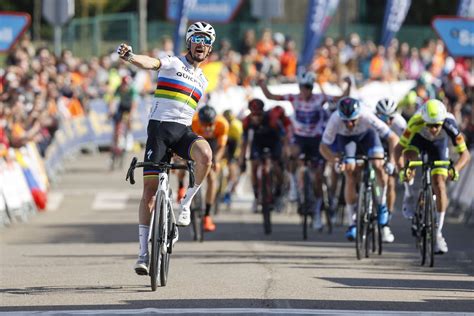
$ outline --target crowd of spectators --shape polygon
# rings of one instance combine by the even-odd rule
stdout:
[[[84,115],[88,112],[88,100],[95,98],[109,98],[120,84],[122,76],[131,74],[139,91],[144,94],[152,93],[156,76],[149,72],[129,68],[113,53],[98,57],[83,59],[76,58],[71,51],[64,50],[58,58],[46,47],[35,47],[26,35],[8,55],[0,72],[0,156],[5,155],[9,147],[20,147],[29,141],[36,141],[43,156],[62,120]],[[317,82],[339,84],[344,77],[349,75],[354,77],[356,84],[361,85],[371,80],[392,81],[409,79],[417,81],[416,92],[420,98],[437,97],[444,101],[457,118],[470,143],[473,142],[474,128],[472,110],[474,80],[472,58],[452,58],[440,40],[429,40],[421,47],[412,47],[395,39],[389,47],[378,46],[372,40],[362,41],[358,34],[352,34],[346,39],[327,38],[316,51],[310,67],[317,75]],[[265,29],[258,38],[255,30],[249,29],[244,34],[239,46],[234,48],[228,40],[222,38],[204,68],[205,73],[217,74],[218,79],[212,89],[226,89],[235,85],[248,86],[255,85],[261,73],[274,82],[296,82],[298,54],[295,41],[284,34]],[[146,53],[157,58],[173,53],[173,41],[166,36],[159,47]]]

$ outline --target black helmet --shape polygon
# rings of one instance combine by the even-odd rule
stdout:
[[[350,97],[346,97],[339,100],[337,105],[338,113],[342,120],[353,120],[359,117],[361,109],[360,110],[361,106],[359,100]]]
[[[204,105],[199,111],[198,114],[199,120],[203,123],[207,124],[211,124],[214,123],[215,119],[217,114],[214,108],[208,105]]]
[[[264,102],[260,99],[255,98],[251,100],[250,100],[248,104],[248,107],[252,114],[253,113],[259,113],[263,112],[264,106]]]

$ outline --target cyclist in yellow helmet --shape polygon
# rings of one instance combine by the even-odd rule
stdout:
[[[459,157],[453,166],[453,171],[449,175],[447,167],[437,167],[432,169],[432,179],[433,189],[436,196],[438,214],[436,214],[437,222],[437,228],[435,252],[440,253],[446,253],[448,250],[447,244],[442,234],[442,230],[446,211],[448,203],[448,198],[446,188],[446,180],[448,179],[455,181],[459,178],[459,171],[466,166],[470,159],[470,155],[463,137],[452,114],[447,112],[445,105],[441,101],[434,99],[430,99],[412,116],[395,149],[395,154],[397,163],[399,170],[403,169],[406,160],[418,160],[418,155],[422,152],[427,153],[430,161],[443,160],[448,160],[448,138],[450,138],[458,153]],[[413,191],[409,179],[401,179],[405,181],[405,192],[403,202],[403,213],[405,217],[410,218],[414,216],[414,207],[415,203]]]

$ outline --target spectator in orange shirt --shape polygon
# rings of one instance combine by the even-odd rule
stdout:
[[[274,48],[274,44],[272,38],[272,33],[270,29],[264,29],[261,38],[257,43],[256,46],[258,54],[263,56],[267,56],[273,49]]]
[[[291,81],[295,81],[296,79],[297,62],[298,58],[295,49],[295,42],[291,39],[287,39],[284,46],[284,51],[280,58],[281,68],[281,72],[282,76],[284,76],[286,80]]]
[[[378,47],[376,55],[371,59],[369,71],[370,77],[370,79],[375,80],[382,80],[383,78],[383,71],[385,64],[385,47],[381,45]]]

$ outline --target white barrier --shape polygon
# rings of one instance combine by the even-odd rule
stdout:
[[[236,114],[240,113],[247,108],[247,101],[253,98],[261,98],[265,103],[266,109],[271,108],[276,105],[281,105],[290,117],[293,113],[293,109],[290,103],[285,101],[274,101],[266,99],[260,87],[243,87],[239,86],[230,88],[224,91],[215,91],[210,94],[210,98],[209,105],[213,106],[219,114],[225,110],[230,109]],[[385,82],[373,81],[358,89],[355,87],[351,88],[351,96],[361,99],[370,108],[375,109],[376,102],[382,98],[390,98],[398,102],[416,85],[415,81],[411,80],[406,81],[392,82]],[[278,95],[289,94],[299,94],[299,88],[297,84],[280,84],[278,85],[271,85],[267,87],[271,92]],[[341,95],[342,91],[338,86],[328,83],[323,86],[326,94],[336,96]],[[320,93],[319,85],[315,85],[313,92]]]

